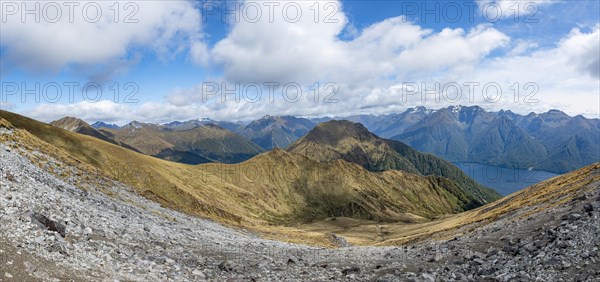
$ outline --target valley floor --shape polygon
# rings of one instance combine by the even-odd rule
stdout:
[[[232,229],[213,222],[167,209],[138,195],[130,188],[118,182],[105,183],[102,187],[91,184],[82,186],[77,171],[65,181],[48,172],[72,169],[46,155],[50,161],[42,168],[30,161],[25,154],[42,154],[0,144],[0,281],[112,281],[116,280],[139,281],[221,281],[225,280],[290,281],[399,281],[414,280],[418,281],[513,280],[569,280],[596,281],[600,279],[600,236],[600,181],[590,182],[584,194],[557,207],[538,212],[532,209],[479,226],[467,225],[452,231],[457,237],[446,235],[402,246],[323,248],[266,240],[243,230]],[[394,228],[407,228],[396,224]]]

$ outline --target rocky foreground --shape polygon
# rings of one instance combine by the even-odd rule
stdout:
[[[600,182],[591,182],[591,192],[552,208],[537,212],[534,208],[502,218],[478,228],[466,226],[455,234],[465,234],[445,240],[427,241],[399,247],[349,247],[334,249],[319,248],[260,239],[255,235],[167,209],[138,195],[121,183],[109,181],[102,184],[83,183],[79,172],[45,155],[50,161],[41,168],[26,156],[32,154],[42,154],[0,144],[0,281],[207,281],[249,281],[322,281],[326,280],[355,281],[518,281],[535,280],[550,281],[563,280],[600,281]],[[69,179],[57,178],[54,173],[72,169]]]

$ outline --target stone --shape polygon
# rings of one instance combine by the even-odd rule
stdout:
[[[375,281],[378,282],[393,282],[398,281],[397,277],[395,275],[391,274],[388,274],[381,276],[376,279]]]
[[[36,223],[38,226],[42,226],[46,229],[52,231],[57,232],[64,238],[66,234],[66,226],[63,224],[59,222],[50,219],[44,215],[39,213],[34,213],[30,214],[32,221],[32,222]]]
[[[525,213],[506,214],[492,222],[478,222],[475,229],[466,233],[472,226],[448,235],[456,240],[423,243],[416,241],[401,247],[369,247],[319,248],[318,256],[313,247],[264,240],[249,231],[232,229],[214,222],[176,212],[143,198],[128,187],[118,183],[106,181],[107,187],[98,187],[103,180],[95,179],[98,183],[85,183],[85,192],[67,179],[59,179],[14,153],[5,153],[0,141],[0,156],[6,164],[0,168],[0,180],[4,180],[8,172],[21,182],[0,181],[1,189],[13,197],[9,202],[3,193],[0,202],[8,204],[0,207],[0,240],[9,239],[7,249],[1,241],[0,257],[8,255],[15,266],[1,265],[0,280],[7,278],[4,271],[21,268],[20,261],[10,258],[14,254],[33,252],[43,260],[64,267],[66,277],[71,273],[81,274],[81,280],[93,280],[87,273],[102,275],[108,281],[126,278],[138,281],[326,281],[531,281],[537,279],[544,281],[569,281],[575,279],[594,279],[600,272],[595,267],[600,246],[600,223],[596,213],[600,208],[594,201],[591,214],[582,202],[573,202],[522,218],[517,216],[535,211],[537,207],[525,207]],[[48,271],[43,262],[37,270],[31,262],[24,262],[23,275],[43,280],[59,273],[53,269]],[[63,223],[66,227],[66,239],[60,234],[60,226],[49,226],[52,221],[56,225]],[[343,245],[343,237],[332,235],[331,239]],[[587,201],[598,195],[595,186]],[[107,197],[106,191],[118,192],[116,197]],[[558,220],[561,214],[566,214],[562,224]],[[579,213],[580,217],[573,220],[572,213]],[[48,166],[54,165],[55,161],[49,161]],[[73,181],[83,179],[73,176]]]
[[[443,255],[441,253],[437,253],[435,254],[428,259],[428,262],[437,262],[442,260],[443,259]]]
[[[339,247],[349,247],[351,246],[346,240],[344,237],[338,236],[337,235],[333,233],[329,233],[329,235],[331,239],[331,241],[337,245]]]
[[[57,252],[61,254],[66,255],[67,253],[67,248],[65,244],[63,242],[59,241],[55,241],[54,243],[49,246],[49,251],[52,252]]]
[[[483,260],[482,260],[478,258],[477,258],[473,260],[473,263],[476,265],[482,265],[484,263]]]
[[[590,212],[594,211],[594,208],[592,204],[588,203],[584,205],[583,210],[585,212]]]
[[[346,276],[350,274],[357,274],[361,271],[359,267],[353,266],[354,267],[347,268],[343,270],[342,269],[342,274]]]
[[[432,275],[427,273],[423,273],[422,272],[421,277],[424,280],[422,281],[431,282],[435,282],[435,277]]]
[[[235,270],[235,265],[233,262],[229,261],[223,261],[218,265],[218,269],[222,271],[229,272],[231,272]]]
[[[193,275],[199,278],[206,278],[206,275],[201,271],[197,269],[196,269],[192,271],[192,275]]]
[[[85,227],[82,232],[83,232],[83,235],[90,235],[94,232],[93,231],[90,227]]]

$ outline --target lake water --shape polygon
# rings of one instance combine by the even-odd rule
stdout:
[[[540,182],[558,175],[551,172],[522,169],[512,169],[475,163],[453,163],[465,173],[479,183],[495,190],[504,196],[511,194],[524,188]]]

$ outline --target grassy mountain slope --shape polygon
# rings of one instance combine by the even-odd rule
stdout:
[[[340,160],[324,164],[300,155],[276,149],[242,163],[234,165],[212,164],[201,165],[201,169],[215,174],[225,181],[244,188],[268,203],[269,207],[260,211],[262,217],[278,223],[308,222],[333,216],[343,216],[362,219],[389,221],[412,221],[424,218],[431,218],[441,214],[454,213],[464,210],[463,201],[468,197],[462,190],[449,180],[439,177],[427,177],[399,171],[392,171],[377,173],[370,172],[355,164]]]
[[[347,121],[337,121],[333,120],[318,125],[306,135],[288,147],[288,151],[298,153],[320,162],[327,162],[340,159],[358,164],[370,171],[376,171],[399,170],[412,173],[445,177],[449,179],[466,191],[468,198],[464,204],[464,208],[473,208],[497,199],[500,197],[496,192],[478,184],[468,177],[452,164],[434,156],[420,153],[400,142],[380,138],[370,132],[360,124]]]
[[[444,177],[450,179],[458,186],[465,190],[467,194],[471,195],[477,199],[478,199],[477,204],[487,203],[495,200],[499,198],[499,194],[495,191],[479,184],[469,177],[461,170],[449,162],[430,154],[426,154],[416,151],[411,147],[401,142],[392,140],[386,140],[386,143],[394,150],[412,163],[419,172],[424,175],[431,175]]]
[[[42,168],[47,161],[60,162],[66,168],[72,166],[83,180],[80,185],[83,190],[89,184],[110,185],[108,178],[114,178],[131,185],[140,193],[166,206],[233,225],[249,228],[268,238],[307,243],[329,245],[328,232],[334,232],[354,244],[398,245],[429,238],[449,238],[500,219],[513,219],[530,216],[570,204],[600,186],[600,162],[570,173],[553,178],[476,209],[453,215],[443,215],[432,221],[425,221],[409,211],[436,214],[453,208],[452,198],[435,196],[452,192],[434,184],[446,178],[426,177],[399,171],[369,172],[355,164],[339,160],[326,164],[315,162],[306,157],[278,150],[260,155],[248,161],[236,165],[210,164],[193,166],[170,162],[144,155],[95,138],[67,131],[8,112],[0,111],[0,141],[15,148],[25,148],[30,152],[29,157]],[[285,219],[292,220],[317,219],[327,215],[337,215],[345,216],[289,226],[277,226]],[[367,218],[402,218],[406,221],[424,221],[418,223],[391,223],[372,221]],[[53,172],[62,177],[69,177],[69,170]],[[417,197],[415,202],[397,202],[403,198]],[[34,152],[43,152],[55,160],[46,159]],[[306,216],[301,219],[289,217],[290,214]],[[377,204],[391,202],[395,203],[386,207]],[[328,185],[332,182],[343,185]]]
[[[89,173],[92,182],[99,175],[115,179],[132,186],[140,193],[164,205],[190,213],[217,219],[224,222],[235,223],[241,221],[239,214],[245,214],[241,208],[249,196],[242,193],[228,194],[227,190],[234,187],[223,182],[211,174],[206,173],[191,166],[163,160],[149,156],[88,136],[74,133],[51,126],[19,115],[4,111],[0,111],[0,116],[18,129],[18,140],[14,140],[17,146],[28,146],[44,152],[67,164],[77,167],[84,173]],[[256,220],[249,217],[245,218],[249,221]],[[201,204],[208,201],[211,205]]]

